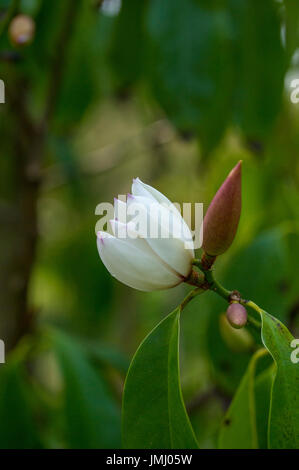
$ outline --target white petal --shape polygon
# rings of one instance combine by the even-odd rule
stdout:
[[[182,233],[181,237],[187,242],[189,243],[189,247],[193,246],[192,239],[192,235],[189,227],[181,215],[180,211],[176,207],[167,197],[156,189],[151,186],[144,183],[138,178],[133,180],[132,189],[132,195],[137,196],[144,197],[162,204],[174,213],[177,217],[177,222],[176,229],[180,231],[177,233]],[[179,223],[179,228],[177,227]],[[194,258],[194,251],[193,256]]]
[[[159,203],[163,203],[168,205],[172,204],[170,200],[163,194],[151,186],[144,183],[138,178],[137,178],[133,180],[132,189],[132,194],[135,196],[147,197]]]
[[[103,232],[99,232],[97,242],[99,254],[104,264],[111,274],[120,281],[129,286],[139,290],[149,291],[173,287],[183,280],[166,267],[163,263],[148,246],[144,240],[140,238],[134,239],[128,238],[124,239],[120,239]]]
[[[189,275],[192,267],[191,263],[194,256],[194,250],[186,249],[185,245],[186,239],[177,235],[181,233],[183,227],[182,222],[182,218],[179,219],[172,211],[157,203],[152,201],[148,198],[137,196],[131,196],[128,200],[128,210],[133,209],[137,209],[139,217],[133,218],[133,222],[137,222],[138,218],[142,222],[146,221],[147,223],[144,231],[143,227],[137,227],[137,232],[143,236],[148,244],[163,261],[174,271],[179,275],[186,277]]]
[[[127,223],[127,206],[126,202],[116,198],[114,198],[114,216],[116,220],[118,220],[123,223]]]

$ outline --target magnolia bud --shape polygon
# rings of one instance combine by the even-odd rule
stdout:
[[[231,326],[237,329],[241,328],[246,325],[247,321],[247,312],[244,306],[238,303],[233,302],[235,303],[231,303],[227,309],[226,314],[228,320]]]
[[[203,221],[203,241],[202,246],[204,251],[211,256],[217,256],[223,253],[229,248],[233,241],[236,233],[240,217],[241,209],[241,160],[231,171],[219,189],[211,202]]]
[[[35,24],[32,18],[23,14],[21,14],[14,17],[9,26],[9,35],[10,39],[13,44],[18,46],[27,44],[31,42],[34,36],[35,30]]]

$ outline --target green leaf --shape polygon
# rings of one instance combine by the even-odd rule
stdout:
[[[257,363],[266,353],[266,349],[259,349],[253,356],[226,415],[221,425],[219,439],[219,447],[227,449],[252,449],[262,447],[265,441],[265,437],[267,434],[267,425],[269,410],[268,404],[270,399],[270,383],[268,379],[271,373],[270,369],[267,370],[267,374],[262,376],[257,383],[256,378],[256,373]],[[257,421],[257,407],[259,410],[259,416]]]
[[[80,5],[74,4],[74,7],[79,9],[76,20],[72,26],[73,29],[69,46],[67,59],[58,99],[57,108],[55,115],[55,122],[57,126],[63,129],[67,126],[71,126],[82,121],[84,114],[92,104],[96,103],[101,94],[101,82],[100,75],[102,68],[100,49],[101,45],[99,36],[100,18],[90,6],[87,2],[80,2]]]
[[[116,448],[120,446],[120,413],[114,401],[111,397],[106,385],[99,374],[86,359],[83,348],[75,341],[61,332],[55,331],[52,335],[52,339],[62,373],[64,384],[64,406],[67,430],[67,437],[68,443],[71,448]]]
[[[128,448],[144,448],[151,449],[160,448],[164,449],[171,448],[194,448],[198,447],[184,404],[180,385],[179,370],[179,323],[180,313],[177,309],[160,322],[144,340],[139,347],[131,363],[126,380],[123,401],[122,431],[123,447]]]
[[[268,440],[269,448],[276,448],[299,449],[299,397],[298,393],[299,387],[299,364],[291,361],[291,355],[294,350],[291,346],[291,343],[294,338],[285,326],[281,322],[264,311],[261,311],[262,323],[262,339],[265,346],[269,351],[273,358],[277,368],[271,394],[271,399],[269,423]]]
[[[230,0],[235,35],[234,40],[236,52],[237,86],[235,100],[235,113],[237,121],[241,126],[246,136],[256,139],[263,139],[271,129],[281,106],[284,81],[284,75],[286,68],[286,59],[281,40],[281,23],[277,3],[273,0],[246,0],[242,2],[238,0]]]
[[[295,51],[299,44],[299,5],[298,1],[290,0],[284,0],[285,9],[286,29],[286,41],[287,51],[290,58]]]
[[[143,16],[147,1],[133,0],[128,0],[122,3],[121,10],[116,20],[109,52],[109,57],[112,69],[114,73],[117,86],[122,89],[132,85],[139,77],[141,73],[144,51]]]
[[[268,424],[269,418],[270,402],[271,388],[273,383],[275,371],[273,365],[265,370],[256,377],[255,386],[255,399],[256,419],[258,438],[259,448],[264,449],[268,448]]]
[[[41,442],[37,432],[36,425],[34,419],[32,407],[30,401],[31,392],[25,379],[24,368],[22,364],[18,361],[11,359],[9,363],[0,366],[0,420],[1,424],[0,429],[0,449],[28,449],[41,447]]]
[[[230,114],[232,90],[232,60],[230,48],[230,19],[226,8],[216,0],[205,1],[187,0],[154,0],[150,2],[147,20],[147,30],[149,42],[149,46],[147,62],[150,66],[148,71],[152,92],[166,113],[181,131],[192,131],[199,135],[204,150],[209,150],[215,146],[221,137],[226,127]]]

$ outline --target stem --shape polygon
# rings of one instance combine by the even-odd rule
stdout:
[[[248,306],[253,309],[260,314],[262,313],[262,309],[256,304],[252,301],[248,301],[241,298],[241,296],[238,291],[230,291],[225,288],[216,280],[214,276],[214,272],[212,267],[206,268],[200,260],[196,259],[192,263],[197,267],[203,272],[205,281],[205,289],[201,288],[199,283],[198,288],[203,292],[206,290],[210,290],[214,292],[229,302],[234,299],[243,305]],[[260,331],[262,325],[252,315],[248,314],[248,322],[255,328]],[[181,305],[183,307],[197,294],[191,295],[193,291],[186,298]],[[199,276],[200,282],[202,285],[202,280]],[[196,277],[193,278],[196,280]]]
[[[257,313],[262,314],[263,310],[256,304],[252,301],[250,300],[248,301],[244,301],[240,302],[245,306],[248,306],[257,312]]]
[[[189,292],[188,294],[182,302],[179,307],[181,312],[186,306],[187,306],[190,301],[198,295],[202,294],[206,290],[199,287],[197,287],[197,288]]]
[[[251,300],[247,301],[245,300],[241,300],[242,305],[247,306],[248,306],[254,310],[261,315],[263,310],[256,304],[252,301]],[[248,322],[252,324],[255,327],[259,329],[261,329],[262,325],[261,322],[258,321],[249,314],[248,315]]]
[[[255,328],[259,330],[261,329],[262,325],[262,324],[255,319],[254,319],[249,313],[247,317],[248,319],[248,323],[249,323]]]
[[[233,292],[226,289],[216,280],[214,276],[214,272],[212,268],[208,269],[205,269],[200,261],[201,260],[194,260],[193,263],[196,266],[204,273],[205,279],[209,286],[209,289],[213,291],[225,299],[225,300],[230,301],[230,298]]]

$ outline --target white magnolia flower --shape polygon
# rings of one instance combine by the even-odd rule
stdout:
[[[194,256],[194,250],[191,232],[189,228],[174,205],[161,193],[154,188],[144,183],[138,178],[132,181],[132,195],[128,195],[126,203],[115,198],[114,211],[114,219],[110,221],[114,235],[104,232],[98,232],[97,243],[99,254],[104,265],[115,278],[127,285],[139,290],[150,291],[174,287],[187,279],[191,273]]]

